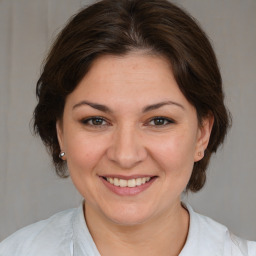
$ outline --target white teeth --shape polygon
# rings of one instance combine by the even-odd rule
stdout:
[[[115,186],[119,186],[119,182],[118,178],[114,178],[114,184]]]
[[[139,186],[142,184],[142,179],[141,178],[137,178],[136,181],[136,185]]]
[[[136,182],[135,179],[130,179],[132,180],[128,180],[128,187],[135,187],[136,186]]]
[[[127,182],[128,184],[127,180],[120,179],[119,182],[120,187],[127,187]]]
[[[107,181],[112,184],[116,186],[123,187],[130,187],[130,188],[134,187],[139,186],[146,183],[147,182],[152,178],[148,177],[145,177],[143,178],[139,178],[127,180],[115,178],[107,178]]]

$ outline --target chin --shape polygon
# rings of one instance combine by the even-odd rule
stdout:
[[[111,221],[116,224],[122,226],[134,226],[139,225],[144,223],[149,219],[145,216],[132,216],[128,215],[130,216],[122,216],[120,219],[120,216],[111,218]]]
[[[105,216],[112,222],[119,225],[126,226],[132,226],[142,224],[146,222],[152,217],[152,213],[148,213],[150,212],[145,209],[140,209],[132,207],[126,206],[123,210],[119,210],[108,212],[110,213],[105,213]]]

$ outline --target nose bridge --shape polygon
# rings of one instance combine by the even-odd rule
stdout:
[[[147,154],[146,150],[143,144],[143,141],[141,137],[139,128],[132,124],[123,124],[118,126],[115,131],[113,135],[113,140],[111,145],[108,150],[108,155],[109,159],[113,161],[123,168],[128,169],[133,167],[137,164],[142,161],[146,158]]]

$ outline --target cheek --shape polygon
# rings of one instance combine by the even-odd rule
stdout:
[[[74,173],[80,173],[80,175],[85,175],[89,172],[91,172],[103,154],[105,149],[104,144],[104,140],[102,140],[98,137],[94,136],[95,137],[84,136],[83,132],[72,133],[72,137],[67,138],[66,142],[67,156],[67,162],[70,172]]]
[[[193,167],[194,162],[195,140],[193,136],[188,136],[186,132],[182,134],[176,134],[175,136],[171,136],[161,141],[161,143],[156,143],[154,150],[154,154],[157,162],[161,165],[162,169],[166,171],[166,175],[179,176],[186,174],[190,175]]]
[[[101,158],[104,153],[105,144],[103,139],[98,137],[93,137],[87,136],[85,137],[83,133],[72,133],[73,136],[69,137],[66,141],[67,155],[67,165],[69,170],[70,176],[75,186],[80,193],[86,200],[90,201],[94,196],[95,191],[99,191],[96,188],[98,184],[98,179],[96,171],[96,168]]]

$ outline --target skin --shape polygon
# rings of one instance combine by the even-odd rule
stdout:
[[[189,225],[189,214],[181,205],[180,198],[188,182],[192,172],[194,162],[201,159],[209,141],[213,120],[211,116],[203,120],[203,124],[199,126],[195,108],[189,103],[179,89],[172,72],[170,64],[162,57],[144,54],[136,52],[120,57],[108,55],[97,59],[90,70],[71,94],[67,96],[62,120],[57,122],[57,130],[60,147],[66,153],[65,157],[72,180],[77,189],[85,199],[85,216],[88,227],[99,250],[102,255],[178,255],[185,243]],[[133,175],[156,176],[154,182],[145,190],[138,194],[131,196],[125,196],[117,195],[104,185],[100,177],[107,175],[115,176],[119,175],[128,176]],[[113,112],[106,112],[85,104],[84,101],[91,102],[107,106]],[[167,101],[173,102],[143,113],[146,106]],[[102,117],[98,120],[87,120],[92,117]]]

